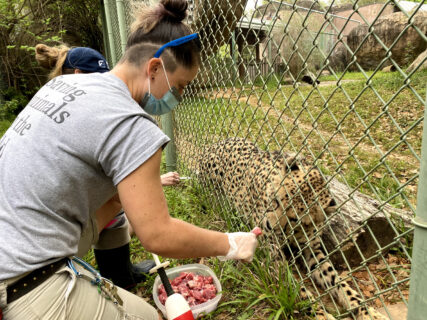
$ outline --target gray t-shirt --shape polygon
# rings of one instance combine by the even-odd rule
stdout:
[[[0,140],[0,281],[39,268],[45,264],[76,253],[79,239],[90,215],[117,192],[117,184],[152,156],[156,151],[170,140],[133,99],[126,85],[121,80],[110,73],[57,76],[39,90]]]

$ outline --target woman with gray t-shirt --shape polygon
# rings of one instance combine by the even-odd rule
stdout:
[[[98,241],[94,244],[94,255],[99,271],[102,276],[111,280],[114,284],[126,289],[130,290],[142,281],[146,280],[146,275],[155,265],[154,260],[146,260],[133,264],[130,259],[130,237],[132,230],[122,209],[107,226],[100,232]],[[36,53],[35,57],[40,66],[50,70],[49,80],[61,75],[68,74],[94,73],[97,72],[102,73],[110,71],[108,64],[104,56],[94,49],[85,47],[75,47],[71,48],[65,45],[52,47],[42,44],[38,44],[35,48]],[[161,180],[162,186],[170,186],[177,185],[180,181],[180,175],[176,172],[169,172],[160,176]],[[84,256],[91,245],[90,240],[86,238],[91,234],[84,229],[77,256]]]

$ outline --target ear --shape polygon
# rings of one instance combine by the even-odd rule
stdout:
[[[156,77],[156,76],[159,72],[161,69],[161,62],[160,58],[152,58],[148,61],[147,66],[147,75],[152,78]]]

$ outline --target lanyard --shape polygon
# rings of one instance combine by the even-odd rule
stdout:
[[[86,279],[86,280],[90,281],[92,285],[98,286],[98,292],[102,295],[111,300],[116,304],[123,306],[123,302],[117,292],[117,288],[111,281],[107,279],[102,277],[98,271],[93,268],[90,264],[79,258],[75,256],[67,259],[67,264],[70,269],[75,273],[77,277]],[[90,272],[94,277],[90,277],[85,274],[78,271],[77,270],[74,265],[73,262],[77,263]]]

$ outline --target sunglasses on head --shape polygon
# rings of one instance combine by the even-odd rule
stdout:
[[[198,34],[199,33],[194,33],[171,41],[165,44],[158,49],[154,55],[155,58],[159,58],[160,56],[166,48],[171,47],[179,46],[190,41],[194,40],[194,42],[200,51],[201,45],[200,40]]]

